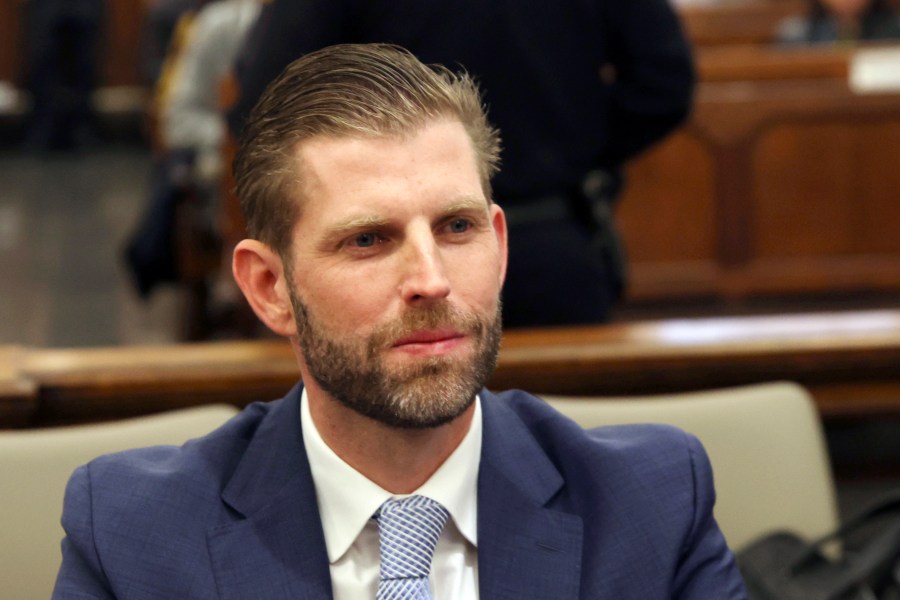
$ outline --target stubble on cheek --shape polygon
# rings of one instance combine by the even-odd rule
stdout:
[[[420,310],[409,310],[396,320],[377,328],[365,338],[350,335],[342,340],[331,334],[292,292],[292,298],[301,349],[310,374],[323,389],[344,405],[375,420],[394,426],[408,428],[434,427],[446,423],[464,412],[495,367],[500,340],[500,308],[498,303],[496,313],[486,318],[473,313],[465,313],[445,303]],[[388,355],[397,340],[417,331],[449,327],[466,334],[473,343],[472,353],[465,356],[427,357],[404,364],[389,365]]]

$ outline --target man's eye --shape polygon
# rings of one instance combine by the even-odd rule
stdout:
[[[471,223],[465,219],[460,218],[452,220],[449,224],[449,228],[451,232],[456,233],[462,233],[466,231],[471,228]]]
[[[355,236],[352,241],[353,245],[357,247],[372,247],[377,243],[378,239],[377,235],[373,233],[362,233]]]

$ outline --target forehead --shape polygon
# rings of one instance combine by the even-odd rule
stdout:
[[[472,141],[462,124],[456,120],[442,119],[433,121],[406,135],[366,136],[318,136],[301,142],[296,149],[300,188],[304,203],[303,212],[357,208],[441,199],[485,197]]]

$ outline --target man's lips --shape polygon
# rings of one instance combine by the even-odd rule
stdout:
[[[441,342],[453,339],[465,337],[462,333],[453,329],[442,329],[436,330],[417,331],[402,337],[393,343],[395,347],[413,344],[427,344]]]
[[[393,348],[410,352],[439,353],[450,349],[461,343],[466,336],[459,331],[454,329],[440,329],[436,330],[419,331],[403,336],[393,343]]]

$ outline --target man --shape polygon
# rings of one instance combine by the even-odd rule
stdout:
[[[508,219],[510,265],[504,288],[504,326],[511,327],[596,323],[606,321],[625,284],[625,262],[614,221],[615,201],[622,186],[619,174],[624,164],[671,132],[689,113],[695,80],[691,52],[676,15],[668,0],[520,0],[513,2],[474,0],[363,0],[355,2],[276,0],[268,1],[237,59],[237,77],[241,95],[229,118],[236,132],[266,85],[292,60],[325,46],[350,42],[390,42],[407,48],[424,62],[464,68],[480,83],[491,122],[503,132],[502,168],[491,184]]]
[[[220,82],[229,70],[247,29],[259,15],[260,0],[216,0],[184,14],[171,44],[163,72],[154,92],[154,117],[157,122],[157,145],[149,203],[137,228],[128,241],[125,254],[138,293],[144,298],[148,298],[158,285],[167,282],[178,282],[198,285],[220,297],[222,290],[213,283],[223,283],[229,291],[233,283],[229,274],[216,272],[207,281],[198,281],[196,275],[186,274],[179,267],[178,255],[192,251],[199,255],[196,260],[200,262],[218,252],[219,240],[216,218],[221,209],[222,179],[225,166],[221,149],[226,136],[226,124],[221,111],[219,93]],[[159,9],[174,10],[171,2],[158,5]],[[192,333],[204,330],[202,324],[192,324]],[[190,231],[185,231],[185,222],[190,222]],[[178,247],[189,241],[190,247]]]
[[[98,50],[104,31],[106,4],[103,0],[29,0],[11,5],[24,10],[26,56],[28,71],[28,87],[32,100],[32,109],[25,140],[26,149],[37,152],[63,150],[76,152],[96,139],[98,131],[96,113],[91,99],[98,83]]]
[[[281,401],[252,405],[222,428],[182,447],[138,450],[95,460],[72,475],[62,519],[67,533],[55,598],[476,598],[730,599],[746,597],[732,556],[711,514],[714,499],[709,462],[697,440],[673,428],[643,425],[586,432],[533,396],[518,391],[495,395],[482,388],[494,366],[500,341],[500,291],[506,268],[506,226],[503,210],[491,201],[489,181],[497,160],[498,136],[488,124],[470,78],[427,67],[396,46],[350,45],[326,48],[294,62],[268,90],[250,117],[235,163],[237,191],[246,211],[250,236],[234,249],[233,274],[255,312],[273,331],[291,339],[303,381]]]

